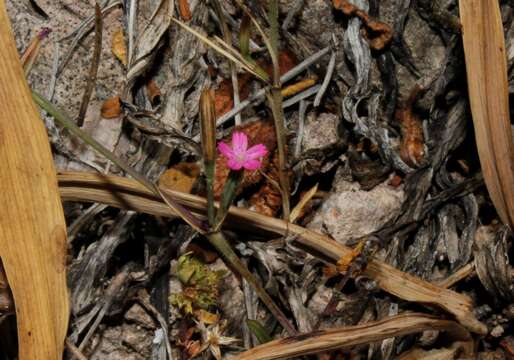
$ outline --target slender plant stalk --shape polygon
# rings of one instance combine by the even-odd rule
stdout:
[[[213,232],[217,232],[221,227],[228,213],[228,211],[236,195],[238,189],[243,179],[244,175],[244,170],[240,170],[238,171],[230,171],[229,175],[224,185],[223,193],[219,207],[216,216],[215,225],[212,229]]]
[[[100,5],[96,1],[95,6],[95,38],[92,59],[90,66],[88,79],[81,103],[77,120],[77,125],[82,127],[86,113],[96,82],[99,65],[100,61],[102,46],[103,25],[102,16]]]
[[[213,3],[220,22],[222,32],[224,40],[227,44],[232,44],[232,34],[228,26],[219,0],[215,0]],[[231,74],[233,93],[234,106],[238,106],[240,103],[239,89],[239,85],[237,73],[237,67],[235,63],[229,62]],[[235,126],[241,125],[242,120],[240,114],[235,115]]]
[[[208,212],[208,221],[210,230],[215,225],[215,218],[214,195],[213,186],[215,174],[216,146],[216,123],[215,100],[214,90],[208,89],[203,92],[200,99],[200,118],[201,140],[203,161],[207,188]]]
[[[282,97],[280,87],[273,86],[267,94],[267,98],[272,111],[276,131],[279,168],[279,178],[281,193],[283,212],[283,219],[289,222],[290,213],[289,188],[290,190],[287,163],[287,156],[285,131],[284,122],[284,116],[282,106]]]
[[[270,39],[271,46],[269,49],[273,62],[273,85],[267,95],[267,97],[273,115],[276,132],[279,169],[279,180],[281,188],[281,193],[283,213],[284,220],[289,221],[290,213],[290,203],[289,198],[290,190],[287,161],[287,153],[286,132],[284,124],[284,116],[282,104],[282,99],[280,75],[280,71],[278,59],[278,41],[279,35],[278,12],[278,0],[269,0],[268,18],[270,25],[271,41]]]
[[[221,232],[215,232],[207,235],[210,242],[223,256],[232,266],[236,267],[237,270],[245,279],[249,283],[253,286],[258,296],[273,314],[285,330],[290,334],[297,334],[296,330],[273,300],[267,293],[250,271],[246,267],[244,263],[240,260],[232,249],[228,242]]]
[[[275,55],[275,58],[278,58],[278,45],[279,35],[278,12],[279,14],[278,5],[278,0],[268,0],[268,18],[270,26],[270,39],[272,51]],[[274,64],[273,69],[273,77],[274,85],[277,86],[281,84],[276,82],[280,77],[279,68],[278,64]]]

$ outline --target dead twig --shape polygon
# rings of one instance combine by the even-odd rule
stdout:
[[[68,339],[66,339],[65,342],[66,348],[69,350],[73,357],[79,360],[88,360],[86,356],[84,356],[80,350]]]
[[[87,82],[86,86],[80,107],[79,113],[77,119],[77,124],[79,127],[83,125],[84,119],[96,82],[99,64],[101,55],[102,43],[103,25],[101,9],[98,3],[95,3],[95,37],[93,53]]]

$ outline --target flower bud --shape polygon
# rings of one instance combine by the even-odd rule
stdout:
[[[216,155],[216,119],[215,104],[214,91],[211,89],[207,89],[202,92],[200,99],[200,116],[201,138],[203,156],[205,164],[210,164],[214,163]]]

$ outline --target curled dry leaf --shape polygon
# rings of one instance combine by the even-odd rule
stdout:
[[[160,88],[157,83],[153,80],[151,80],[147,82],[146,87],[147,95],[150,102],[154,106],[159,104],[161,100],[161,92]]]
[[[179,0],[178,2],[179,8],[179,12],[182,19],[182,20],[186,21],[190,21],[192,19],[192,15],[189,4],[188,0]]]
[[[191,163],[180,163],[165,171],[159,178],[159,185],[165,189],[190,193],[195,182],[200,173],[200,169],[197,164]]]
[[[116,95],[104,101],[101,108],[101,116],[106,119],[110,119],[117,118],[121,115],[121,105],[120,96]]]
[[[127,66],[127,50],[124,35],[123,29],[121,28],[120,28],[114,32],[112,36],[112,40],[111,49],[112,52],[119,61],[125,66]]]
[[[413,111],[412,107],[419,93],[420,88],[416,86],[412,91],[411,94],[405,104],[398,109],[396,113],[396,119],[400,122],[402,138],[400,148],[400,156],[404,162],[413,167],[419,167],[424,163],[425,149],[423,130],[421,121]]]
[[[365,31],[365,37],[368,39],[370,47],[375,50],[382,50],[391,42],[393,35],[393,29],[388,24],[371,19],[368,14],[356,6],[352,4],[347,0],[333,0],[333,7],[340,10],[347,16],[355,16],[360,18],[363,22],[366,28]]]

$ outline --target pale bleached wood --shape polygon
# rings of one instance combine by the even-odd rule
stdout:
[[[465,329],[455,322],[446,320],[442,320],[423,314],[411,314],[404,314],[377,321],[354,326],[324,330],[320,330],[272,341],[248,350],[232,358],[236,360],[269,360],[288,359],[315,353],[377,342],[388,338],[421,332],[425,330],[440,330],[447,331],[452,338],[466,343],[466,356],[472,355],[473,347],[470,335]]]
[[[514,224],[514,173],[513,169],[514,157],[509,111],[507,68],[504,35],[498,0],[460,0],[459,5],[462,28],[467,75],[469,96],[475,132],[476,141],[485,182],[490,195],[501,220],[512,228]]]
[[[0,0],[0,102],[2,112],[0,123],[0,221],[0,256],[3,262],[9,284],[15,301],[19,344],[19,360],[43,360],[62,359],[64,342],[69,317],[66,277],[66,229],[51,152],[45,127],[34,104],[20,63],[4,2]]]
[[[137,182],[130,179],[96,173],[82,172],[60,172],[58,176],[60,192],[63,200],[99,202],[117,207],[139,211],[161,216],[174,216],[173,212],[158,198]],[[437,305],[455,316],[461,324],[465,326],[471,331],[482,334],[487,331],[486,327],[476,319],[473,313],[473,304],[469,297],[432,284],[410,275],[382,262],[372,259],[363,274],[374,279],[382,289],[403,299],[415,302]],[[243,228],[248,231],[269,232],[280,235],[296,235],[296,242],[312,254],[334,264],[341,258],[350,254],[351,250],[327,236],[291,223],[237,207],[231,207],[227,220],[227,226]],[[206,215],[206,199],[197,196],[175,191],[165,191],[175,200],[196,214]]]

